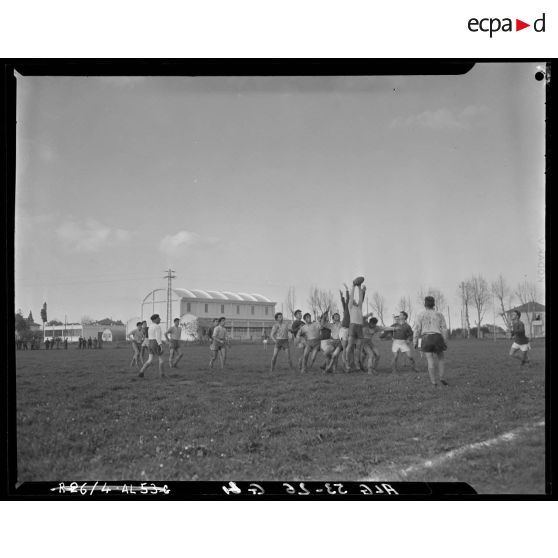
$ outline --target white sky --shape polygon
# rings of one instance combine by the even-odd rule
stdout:
[[[475,272],[492,281],[501,272],[510,284],[539,280],[539,252],[544,246],[544,86],[533,78],[536,63],[480,64],[465,76],[243,78],[175,77],[18,77],[15,306],[39,319],[40,306],[47,300],[50,319],[77,321],[82,317],[126,319],[139,314],[141,301],[150,290],[165,286],[164,271],[170,264],[176,272],[175,287],[262,293],[281,304],[291,284],[297,289],[297,305],[307,310],[307,293],[312,284],[334,291],[357,275],[366,275],[369,292],[378,291],[387,298],[389,314],[397,311],[400,297],[409,294],[415,303],[420,286],[439,288],[450,302],[453,328],[459,325],[458,283]]]

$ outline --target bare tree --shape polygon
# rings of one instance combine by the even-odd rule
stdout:
[[[412,302],[410,296],[404,296],[400,298],[399,303],[399,311],[405,311],[408,315],[408,322],[411,323],[413,312]]]
[[[285,306],[290,315],[291,319],[294,317],[294,313],[296,309],[296,295],[294,286],[290,286],[288,290],[287,296],[285,302]]]
[[[529,305],[539,301],[541,294],[538,284],[525,281],[518,284],[515,293],[519,300],[522,306],[526,305],[528,309],[525,313],[529,329],[529,336],[532,337],[532,315],[533,311],[529,309]]]
[[[97,323],[91,317],[87,315],[83,315],[81,318],[81,324],[85,325],[89,325]]]
[[[372,310],[378,317],[382,325],[385,325],[384,320],[384,315],[386,303],[385,298],[380,294],[376,291],[372,295],[370,303]]]
[[[502,275],[501,273],[496,280],[491,285],[491,291],[498,302],[495,306],[499,306],[498,310],[500,315],[504,321],[505,325],[508,330],[511,328],[511,321],[507,313],[508,310],[512,308],[514,294]]]
[[[308,302],[315,320],[327,310],[331,313],[338,312],[337,301],[332,292],[320,289],[315,284],[310,288]]]
[[[320,301],[319,290],[316,285],[312,285],[309,290],[308,303],[310,310],[313,315],[314,319],[316,319],[319,311]]]
[[[461,302],[462,331],[462,334],[468,338],[469,338],[471,334],[471,330],[470,317],[469,310],[472,304],[471,289],[470,285],[468,281],[463,281],[459,284],[458,291],[458,296]]]
[[[467,282],[469,287],[472,305],[476,308],[477,316],[477,337],[478,339],[482,338],[482,333],[481,329],[482,321],[491,297],[490,289],[486,280],[480,275],[472,276]]]

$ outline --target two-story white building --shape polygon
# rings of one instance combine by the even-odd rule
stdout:
[[[233,339],[260,339],[265,334],[269,335],[274,322],[275,307],[276,303],[261,294],[237,293],[226,291],[209,291],[194,289],[173,288],[171,304],[171,316],[168,322],[172,323],[173,318],[179,318],[183,324],[195,320],[199,327],[198,336],[204,337],[215,318],[225,317],[227,330]],[[164,326],[167,322],[167,309],[169,305],[167,299],[167,291],[163,289],[156,289],[147,295],[142,303],[141,314],[141,319],[149,322],[149,316],[157,312],[161,317]]]

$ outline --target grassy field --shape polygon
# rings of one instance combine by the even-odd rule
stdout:
[[[90,350],[27,351],[17,353],[17,417],[18,481],[91,480],[361,480],[375,478],[390,480],[468,481],[479,493],[494,494],[515,493],[544,494],[544,427],[534,427],[489,448],[473,449],[424,469],[421,464],[440,455],[544,420],[544,347],[541,340],[533,343],[533,367],[524,369],[506,355],[510,344],[505,341],[459,341],[450,342],[447,357],[449,387],[431,388],[424,359],[419,359],[419,374],[404,367],[397,376],[389,373],[390,342],[379,342],[382,358],[377,377],[361,373],[323,375],[317,366],[305,376],[288,370],[282,353],[275,374],[269,372],[270,349],[264,351],[262,345],[238,345],[231,347],[227,369],[208,371],[208,346],[188,346],[178,369],[167,370],[168,378],[159,379],[154,366],[142,380],[128,367],[131,355],[127,346]],[[405,478],[400,471],[415,467]]]

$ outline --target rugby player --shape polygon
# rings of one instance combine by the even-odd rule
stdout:
[[[296,356],[296,349],[304,349],[305,343],[305,339],[302,337],[297,337],[298,332],[305,323],[302,319],[302,311],[298,309],[294,312],[294,320],[291,325],[291,329],[290,331],[293,337],[294,345],[293,351]],[[298,368],[301,369],[302,363],[302,355],[298,360]]]
[[[447,327],[443,314],[435,310],[435,299],[431,296],[427,296],[424,300],[425,310],[419,314],[415,323],[413,340],[415,348],[418,348],[426,355],[430,380],[434,387],[438,387],[438,381],[436,377],[436,361],[438,365],[439,381],[442,385],[447,386],[448,382],[444,379],[445,369],[445,364],[444,353],[447,348]]]
[[[142,325],[141,325],[143,333],[144,339],[141,346],[141,354],[142,360],[146,360],[144,358],[144,352],[149,353],[148,332],[148,328],[147,321],[142,321]]]
[[[325,323],[322,328],[322,334],[321,349],[324,354],[326,361],[322,367],[327,374],[337,369],[338,357],[342,350],[342,343],[340,338],[341,322],[339,313],[334,313],[332,317],[332,323]],[[323,331],[327,328],[330,333],[329,338],[324,338]]]
[[[180,342],[182,333],[182,329],[179,318],[175,318],[173,322],[175,324],[169,328],[165,333],[165,337],[170,344],[169,365],[170,368],[175,368],[183,355],[181,351]]]
[[[393,374],[398,372],[397,366],[398,358],[400,352],[406,355],[411,364],[412,370],[418,372],[412,353],[410,343],[412,343],[413,337],[413,331],[410,325],[407,323],[408,315],[405,311],[401,311],[397,317],[396,322],[391,326],[393,329],[392,354],[392,360],[391,365]]]
[[[367,286],[353,284],[352,290],[349,296],[348,302],[350,319],[349,332],[349,338],[347,346],[346,365],[348,372],[357,370],[355,363],[355,348],[357,352],[356,354],[360,356],[363,336],[363,319],[362,308]],[[358,289],[358,295],[355,299],[355,289]]]
[[[274,345],[274,349],[271,361],[271,372],[274,372],[275,367],[279,352],[284,349],[287,353],[289,367],[292,371],[293,368],[290,351],[289,342],[289,327],[283,320],[283,314],[279,312],[274,315],[276,321],[271,330],[270,337]]]
[[[159,314],[155,314],[151,316],[152,325],[148,329],[148,342],[149,356],[147,361],[143,365],[138,375],[140,377],[144,377],[144,373],[147,368],[151,366],[154,356],[158,356],[159,373],[160,377],[165,377],[164,369],[163,348],[163,338],[162,329],[160,325],[161,320]]]
[[[511,315],[512,326],[511,331],[511,338],[513,339],[513,343],[510,349],[509,356],[520,360],[520,366],[524,366],[526,364],[530,367],[530,362],[528,356],[528,352],[531,348],[528,339],[525,334],[525,328],[524,324],[520,319],[521,313],[515,309]]]
[[[350,317],[348,301],[349,301],[349,290],[348,286],[344,283],[345,291],[345,297],[343,296],[343,292],[339,290],[341,302],[343,310],[343,317],[341,322],[341,326],[339,330],[339,339],[341,344],[342,358],[344,366],[347,367],[347,348],[349,336]]]
[[[311,368],[315,360],[317,354],[320,348],[320,332],[322,325],[321,321],[312,321],[311,314],[307,313],[303,316],[305,324],[297,331],[297,340],[304,339],[304,352],[301,360],[300,369],[300,373],[306,373],[307,371],[308,358],[310,357],[310,364],[309,368]]]
[[[224,368],[226,357],[227,331],[225,325],[226,317],[222,317],[217,320],[217,325],[213,330],[211,339],[212,339],[210,347],[211,356],[208,368],[213,369],[213,364],[219,355],[222,370]]]
[[[130,368],[134,366],[134,364],[140,369],[139,361],[140,359],[143,366],[143,359],[141,355],[141,348],[144,338],[142,326],[142,322],[137,322],[136,327],[128,336],[128,339],[132,342],[133,356],[130,366]]]

